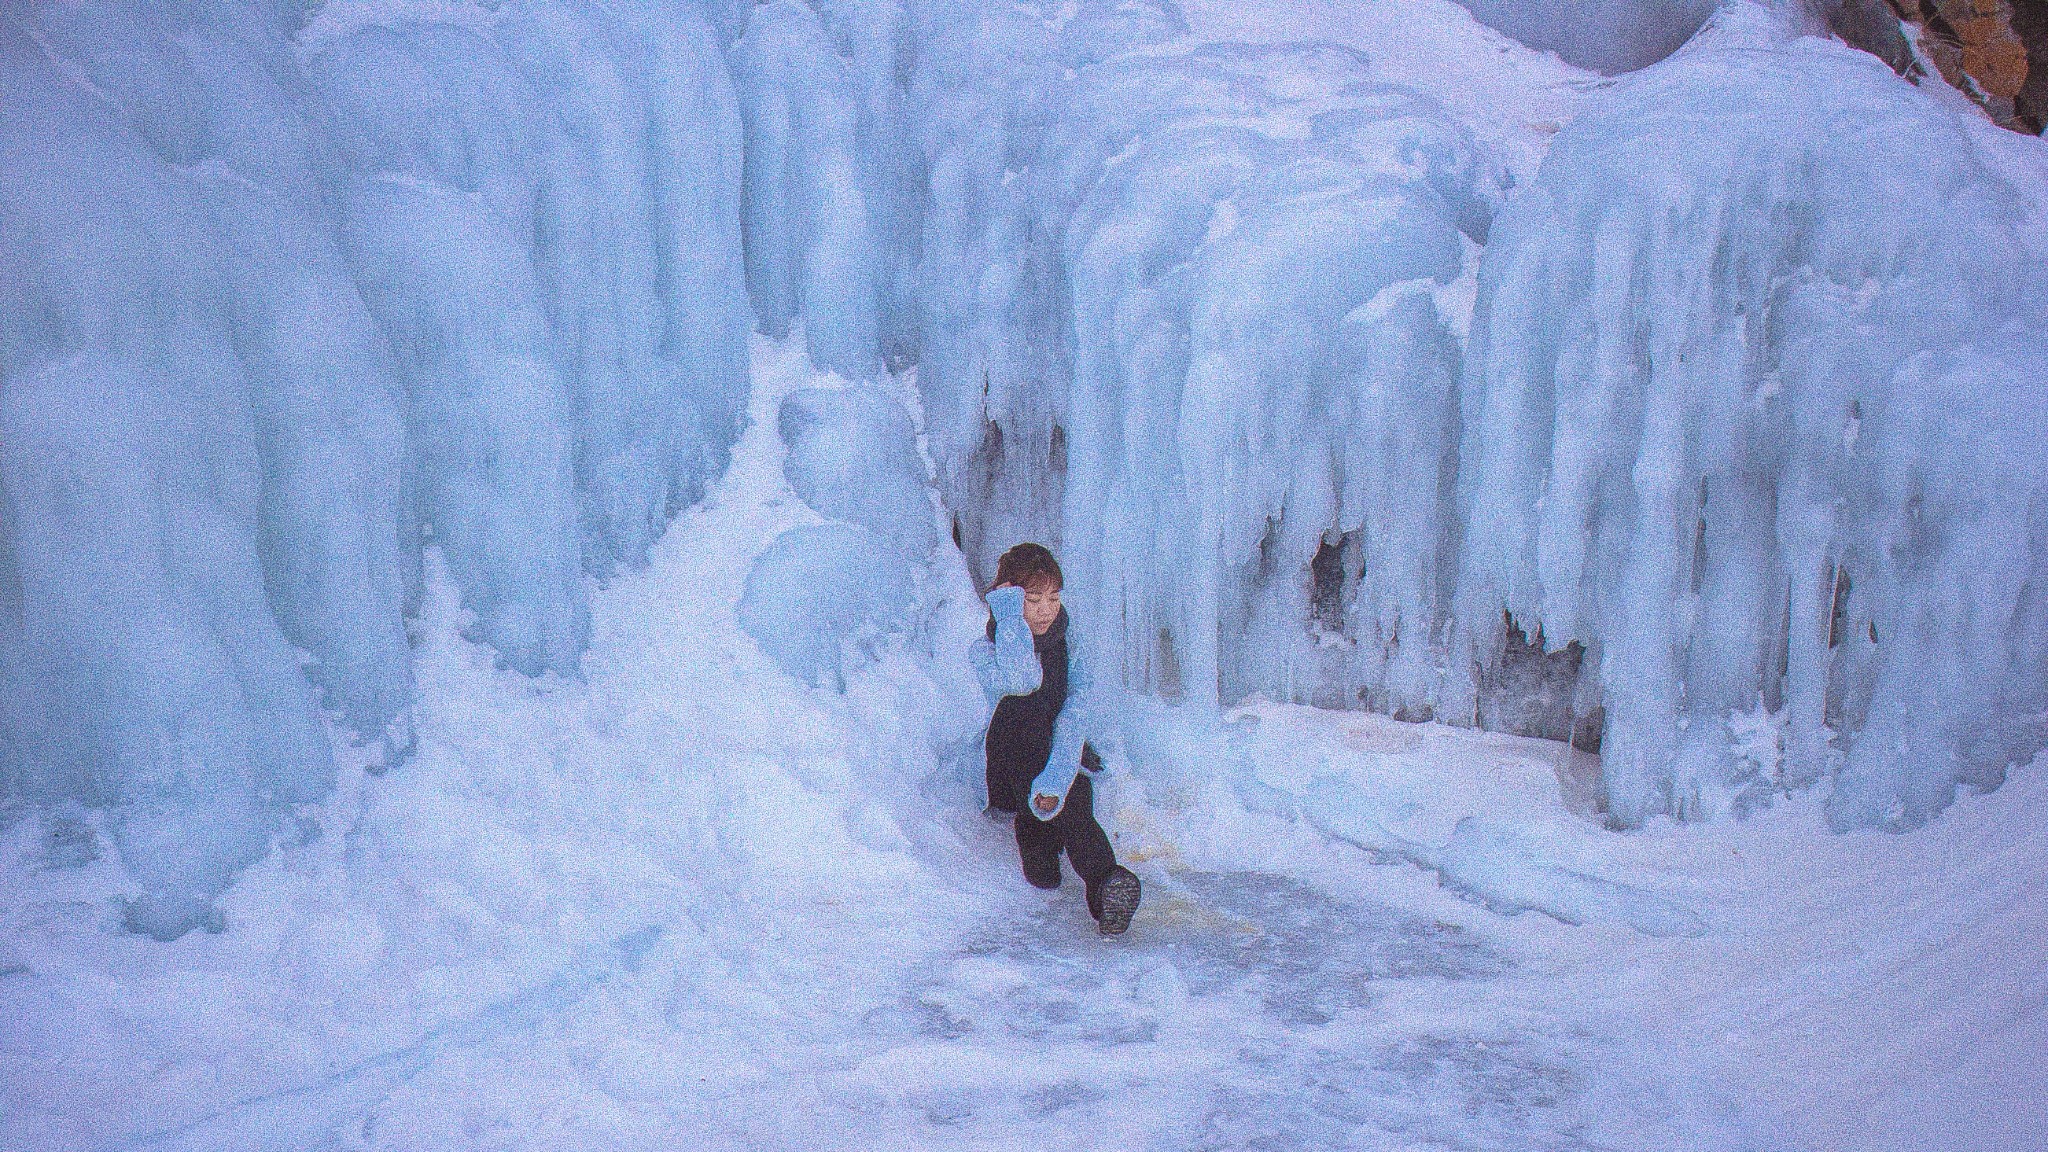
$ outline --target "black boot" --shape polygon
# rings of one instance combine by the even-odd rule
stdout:
[[[1015,833],[1021,867],[1027,882],[1040,889],[1055,889],[1061,886],[1061,843],[1057,831],[1049,824],[1037,820],[1028,814],[1020,812],[1014,818]]]
[[[1092,903],[1096,905],[1099,932],[1103,935],[1118,935],[1126,930],[1140,902],[1141,886],[1139,877],[1119,864],[1104,878]]]

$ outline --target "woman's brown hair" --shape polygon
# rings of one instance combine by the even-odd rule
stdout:
[[[999,560],[994,586],[1014,585],[1029,591],[1057,591],[1063,588],[1063,575],[1057,561],[1049,550],[1039,544],[1027,542],[1018,544],[1003,553]]]

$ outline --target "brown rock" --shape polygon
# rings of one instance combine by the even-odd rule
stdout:
[[[2012,14],[2011,29],[2024,45],[2028,66],[2026,77],[2015,98],[2016,118],[2023,129],[2039,134],[2048,128],[2048,0],[2011,0]]]
[[[2033,133],[2041,132],[2043,108],[2048,108],[2048,0],[1889,0],[1902,20],[1921,26],[1920,50],[1950,84],[1973,97],[2001,125]]]

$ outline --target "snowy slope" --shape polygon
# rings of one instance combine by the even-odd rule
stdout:
[[[1589,1146],[1778,1149],[2032,1148],[2047,1106],[2039,1054],[2048,1042],[2048,990],[2037,948],[2048,921],[2038,884],[2047,853],[2044,785],[2030,769],[1996,794],[1970,799],[1916,835],[1828,834],[1820,802],[1806,798],[1745,822],[1703,826],[1662,823],[1625,837],[1599,830],[1577,781],[1588,759],[1559,745],[1261,703],[1214,722],[1171,713],[1144,720],[1131,748],[1140,762],[1126,816],[1160,832],[1147,842],[1181,868],[1251,867],[1304,874],[1381,901],[1415,899],[1442,916],[1441,883],[1497,909],[1509,895],[1534,896],[1581,926],[1535,912],[1482,920],[1487,939],[1506,939],[1528,965],[1483,994],[1482,1022],[1526,1014],[1527,1029],[1570,1034],[1588,1092],[1621,1091],[1598,1105],[1633,1118]],[[1463,987],[1403,1024],[1424,1031],[1461,1018],[1472,990]],[[1417,854],[1454,859],[1451,869],[1419,869]],[[1485,847],[1460,859],[1442,850],[1461,841]]]
[[[221,1108],[286,1090],[287,1126],[358,1123],[366,1094],[404,1112],[415,1077],[446,1075],[459,1094],[464,1061],[512,1059],[529,1030],[580,1016],[630,1076],[632,1034],[693,1038],[652,1073],[660,1083],[718,1052],[720,1094],[748,1080],[849,1022],[824,1009],[855,1012],[987,898],[946,881],[959,849],[928,825],[919,791],[938,749],[972,736],[979,700],[959,650],[938,661],[950,689],[902,656],[841,696],[807,689],[784,676],[738,628],[733,612],[749,559],[782,529],[818,519],[786,487],[773,414],[784,392],[810,379],[787,354],[771,354],[756,381],[754,423],[718,493],[661,541],[655,565],[602,591],[588,681],[536,680],[494,668],[490,654],[458,636],[463,615],[442,572],[421,622],[422,747],[415,765],[366,781],[308,815],[304,835],[237,886],[226,911],[236,930],[152,949],[146,937],[104,934],[108,888],[124,884],[110,860],[82,870],[42,871],[35,820],[10,829],[7,1094],[5,1147],[100,1147],[161,1132],[203,1148],[250,1127],[256,1147],[272,1105]],[[763,1031],[734,1048],[717,1038],[748,1017]],[[582,1058],[563,1048],[536,1074],[547,1081]],[[432,1138],[406,1121],[389,1135],[407,1147]],[[922,858],[912,855],[908,835],[939,840]],[[815,1019],[793,1035],[774,1039],[783,1022]],[[425,1101],[419,1122],[440,1122],[441,1108]]]

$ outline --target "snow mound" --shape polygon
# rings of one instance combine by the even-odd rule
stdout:
[[[856,525],[831,523],[791,529],[776,538],[750,568],[738,610],[739,623],[784,670],[803,683],[836,691],[844,691],[848,672],[873,660],[887,636],[901,632],[909,622],[917,596],[916,567],[885,539]]]
[[[843,389],[807,388],[792,393],[779,408],[779,428],[788,453],[783,470],[793,491],[821,514],[866,528],[907,560],[923,564],[939,541],[926,466],[918,451],[914,425],[903,405],[874,386]]]

